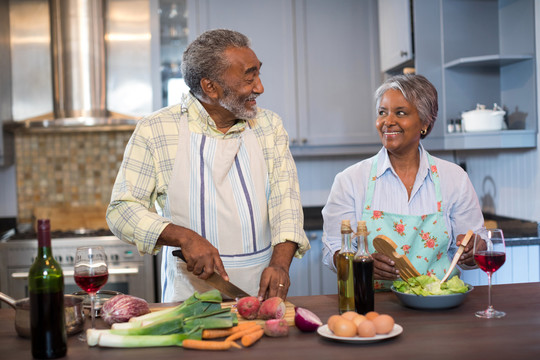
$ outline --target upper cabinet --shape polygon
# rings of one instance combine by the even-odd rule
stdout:
[[[444,150],[504,148],[527,148],[536,147],[538,118],[536,100],[536,73],[534,0],[414,0],[415,67],[417,73],[425,75],[439,89],[439,117],[431,134],[423,141],[427,149]],[[499,131],[473,132],[448,132],[450,121],[461,118],[461,113],[475,109],[477,104],[484,104],[489,109],[496,103],[505,110],[507,129]]]
[[[259,106],[272,110],[281,116],[290,137],[292,153],[296,156],[301,156],[356,153],[380,148],[380,143],[374,126],[375,118],[373,93],[380,82],[377,13],[377,0],[362,1],[354,0],[227,0],[190,0],[189,19],[190,36],[191,40],[204,31],[219,27],[237,30],[245,34],[251,39],[254,51],[262,62],[261,77],[266,92],[258,99]]]
[[[408,64],[413,58],[412,25],[411,0],[378,0],[378,8],[380,55],[380,63],[381,71],[388,72],[392,72],[393,70],[402,68],[404,64]]]

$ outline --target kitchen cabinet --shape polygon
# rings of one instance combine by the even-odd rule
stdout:
[[[418,74],[425,75],[439,90],[439,116],[432,133],[423,142],[427,149],[438,150],[512,148],[536,148],[537,135],[536,74],[534,0],[490,0],[474,1],[452,0],[414,0],[415,67]],[[491,108],[495,102],[506,110],[508,130],[485,132],[450,133],[446,130],[451,120],[460,118],[462,112],[475,109],[477,102]]]
[[[251,39],[254,51],[262,62],[261,77],[266,91],[258,100],[259,106],[270,109],[281,116],[291,141],[291,148],[294,155],[342,154],[368,148],[375,152],[380,146],[374,125],[374,115],[373,92],[380,83],[377,34],[377,12],[376,0],[363,1],[349,0],[334,1],[324,0],[230,0],[226,2],[215,0],[188,0],[190,39],[211,28],[228,28],[240,31]]]
[[[397,68],[400,69],[413,59],[412,27],[411,8],[411,4],[410,0],[378,0],[378,19],[380,54],[380,65],[381,71],[389,72]]]
[[[337,294],[337,274],[322,263],[322,230],[316,231],[307,231],[306,234],[310,240],[311,248],[302,259],[293,258],[289,272],[291,283],[288,294],[288,296],[322,295],[327,294]]]

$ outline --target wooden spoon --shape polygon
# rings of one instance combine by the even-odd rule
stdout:
[[[466,234],[464,238],[454,256],[450,266],[446,274],[441,281],[441,284],[447,280],[458,261],[463,252],[465,247],[468,243],[473,235],[473,231],[469,230]]]

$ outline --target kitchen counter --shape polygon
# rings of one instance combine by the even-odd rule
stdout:
[[[376,293],[375,308],[378,312],[391,314],[404,330],[398,337],[370,344],[353,344],[330,341],[314,333],[302,333],[293,327],[288,337],[280,338],[264,337],[251,348],[212,352],[191,350],[176,347],[131,349],[116,349],[89,347],[74,336],[69,338],[67,359],[85,360],[92,359],[108,360],[123,359],[137,360],[182,359],[207,359],[210,355],[214,360],[227,359],[271,360],[300,359],[434,359],[531,359],[540,358],[540,282],[493,286],[493,299],[495,308],[507,312],[507,317],[490,320],[475,318],[474,312],[486,307],[488,298],[486,286],[476,287],[460,307],[444,310],[423,311],[403,307],[392,293]],[[13,324],[15,311],[11,309],[0,309],[0,347],[2,358],[13,360],[31,359],[29,340],[17,336]],[[331,314],[337,313],[337,295],[321,295],[319,296],[291,297],[289,301],[298,306],[307,308],[319,315],[324,323]],[[104,322],[98,321],[98,327],[105,327]]]

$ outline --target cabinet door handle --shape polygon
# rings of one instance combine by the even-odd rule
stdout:
[[[308,138],[302,138],[301,141],[302,144],[306,144],[308,140],[306,139]]]
[[[403,57],[407,56],[408,54],[408,52],[407,51],[403,51],[403,49],[400,53],[400,56]]]

